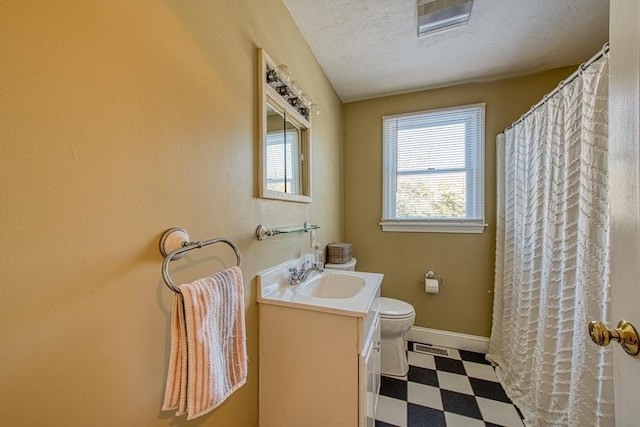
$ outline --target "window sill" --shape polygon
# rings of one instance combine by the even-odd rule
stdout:
[[[380,224],[384,232],[432,233],[449,233],[478,234],[483,233],[487,224],[468,222],[440,221],[390,220],[383,220]]]

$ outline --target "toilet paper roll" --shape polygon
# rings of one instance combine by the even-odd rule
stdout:
[[[428,293],[439,293],[439,283],[438,279],[433,279],[425,278],[425,292]]]

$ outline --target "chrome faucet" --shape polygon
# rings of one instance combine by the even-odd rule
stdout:
[[[290,275],[289,280],[290,285],[297,285],[304,282],[313,271],[320,273],[323,272],[323,267],[320,265],[306,261],[301,267],[300,270],[296,269],[295,267],[289,268]]]

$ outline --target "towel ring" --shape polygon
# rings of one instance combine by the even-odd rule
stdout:
[[[186,230],[177,227],[166,230],[163,234],[160,240],[160,252],[165,257],[162,267],[162,275],[165,283],[174,293],[181,293],[177,285],[171,279],[169,273],[169,265],[170,261],[181,258],[188,251],[221,242],[230,246],[236,254],[238,268],[242,265],[242,257],[238,247],[231,241],[225,238],[214,238],[209,240],[190,242],[189,235]]]

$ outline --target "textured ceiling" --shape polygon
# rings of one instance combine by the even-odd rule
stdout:
[[[608,39],[608,0],[474,0],[471,18],[466,26],[441,33],[418,38],[416,34],[417,11],[416,0],[283,0],[341,99],[345,102],[473,81],[496,79],[581,63],[597,52]]]

